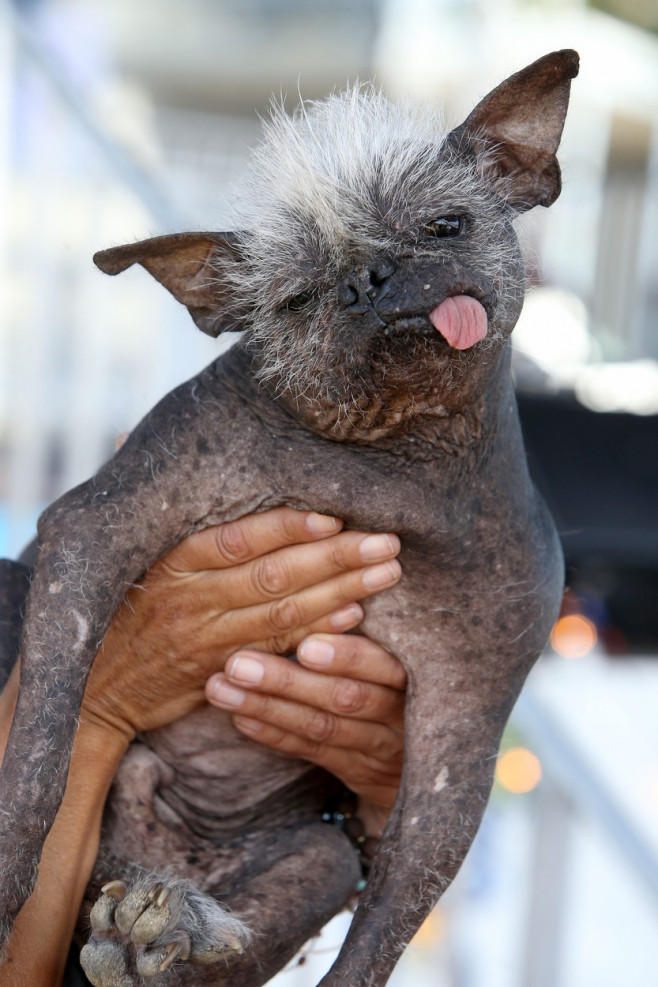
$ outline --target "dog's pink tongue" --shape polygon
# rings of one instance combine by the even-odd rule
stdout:
[[[453,348],[460,350],[467,349],[484,338],[487,332],[488,324],[486,311],[480,303],[472,297],[465,295],[458,295],[447,298],[429,314],[429,318],[433,325]]]

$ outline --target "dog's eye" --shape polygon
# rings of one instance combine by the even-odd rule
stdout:
[[[300,293],[289,298],[284,307],[287,311],[296,312],[302,311],[304,309],[314,300],[314,294],[309,291]]]
[[[454,215],[436,217],[424,225],[424,230],[426,235],[438,238],[454,237],[459,235],[463,228],[463,221],[462,217]]]

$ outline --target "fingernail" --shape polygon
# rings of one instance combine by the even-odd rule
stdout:
[[[361,608],[358,604],[352,604],[328,616],[328,620],[333,630],[341,631],[355,627],[363,618],[363,612]]]
[[[220,680],[214,687],[212,691],[213,700],[217,705],[227,708],[234,708],[240,706],[246,697],[244,691],[233,686],[224,680]]]
[[[397,547],[390,536],[385,534],[375,534],[367,537],[362,541],[359,547],[359,554],[364,561],[376,561],[387,558],[394,554]]]
[[[366,570],[363,575],[363,584],[366,589],[371,590],[380,589],[391,585],[398,581],[400,573],[400,568],[398,563],[392,561],[371,568]]]
[[[316,638],[312,638],[304,640],[297,650],[298,656],[302,658],[305,664],[317,667],[326,667],[330,665],[335,655],[335,650],[333,646],[327,642]]]
[[[338,531],[340,526],[339,521],[333,517],[312,512],[307,515],[306,524],[309,531],[314,534],[329,534]]]
[[[264,668],[261,662],[255,658],[244,656],[234,656],[227,666],[226,670],[232,680],[252,685],[260,683],[264,675]]]

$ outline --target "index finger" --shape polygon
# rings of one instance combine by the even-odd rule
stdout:
[[[249,561],[286,546],[319,540],[337,533],[342,529],[343,523],[340,519],[310,511],[301,511],[285,506],[257,514],[250,514],[236,520],[209,527],[189,536],[164,557],[161,561],[171,569],[181,572],[189,572],[228,568]]]

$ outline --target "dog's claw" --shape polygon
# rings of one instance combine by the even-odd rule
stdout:
[[[101,889],[102,894],[103,894],[116,899],[117,901],[121,901],[125,896],[127,889],[125,882],[118,880],[107,882]]]
[[[190,954],[190,941],[188,936],[184,936],[182,940],[170,943],[156,948],[149,949],[142,947],[137,950],[136,957],[136,964],[137,970],[141,977],[152,977],[167,970],[177,959],[186,960]]]
[[[227,940],[226,945],[205,947],[193,946],[190,952],[190,961],[197,965],[211,965],[232,954],[238,955],[242,955],[245,951],[242,943],[236,939],[229,941],[227,936]]]
[[[161,908],[169,899],[171,895],[171,890],[164,886],[156,898],[155,903],[156,907]]]
[[[156,897],[160,895],[164,889],[164,885],[160,882],[156,882],[153,886],[147,893],[146,896],[147,900],[154,901]]]

